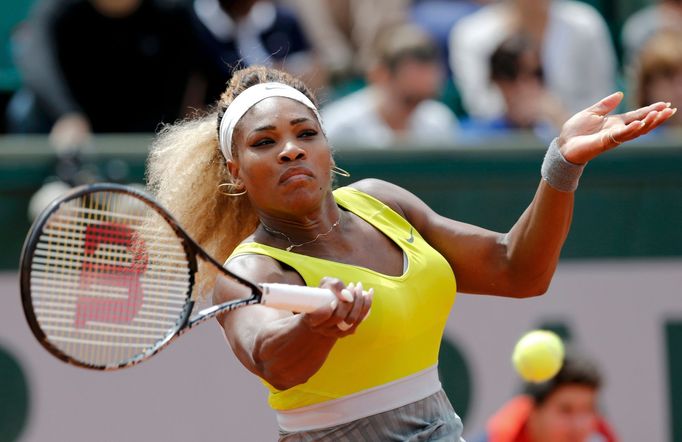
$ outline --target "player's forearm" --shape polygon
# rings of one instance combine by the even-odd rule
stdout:
[[[255,337],[251,353],[254,364],[254,368],[258,375],[276,388],[284,390],[305,382],[321,368],[337,339],[314,332],[302,321],[301,315],[296,315],[272,322],[260,329]]]
[[[507,248],[507,270],[513,292],[521,296],[528,296],[539,295],[546,291],[556,268],[562,247],[568,234],[572,217],[574,201],[574,196],[572,192],[561,192],[552,188],[545,180],[541,181],[533,201],[507,235],[505,239]]]

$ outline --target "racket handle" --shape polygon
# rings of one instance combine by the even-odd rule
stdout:
[[[323,306],[330,304],[336,297],[331,290],[323,288],[311,287],[278,283],[264,283],[260,285],[263,295],[262,300],[262,304],[283,310],[304,313],[309,313]]]

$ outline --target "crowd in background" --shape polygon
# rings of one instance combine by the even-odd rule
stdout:
[[[616,35],[599,11],[586,1],[570,0],[125,0],[27,0],[31,11],[13,27],[8,45],[22,82],[4,94],[2,127],[8,133],[46,133],[57,148],[87,144],[92,133],[155,132],[161,123],[171,122],[198,110],[211,110],[234,69],[256,64],[278,67],[301,77],[317,92],[328,137],[336,148],[353,147],[371,148],[471,144],[519,130],[532,132],[543,141],[553,138],[566,117],[618,89],[626,91],[632,107],[659,100],[682,104],[682,0],[651,1],[648,6],[629,17]],[[682,125],[682,115],[676,116],[667,126]]]

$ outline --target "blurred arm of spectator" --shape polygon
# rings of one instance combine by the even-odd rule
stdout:
[[[407,22],[410,0],[319,0],[312,2],[305,0],[285,0],[285,2],[294,8],[313,44],[320,55],[322,61],[331,74],[341,77],[356,72],[364,73],[372,63],[373,52],[378,33],[387,27]]]
[[[72,149],[77,149],[90,143],[92,136],[92,132],[89,120],[83,113],[68,113],[60,116],[53,125],[49,135],[50,144],[59,152],[66,152]]]
[[[71,95],[59,64],[56,45],[55,28],[59,18],[68,6],[67,2],[46,0],[38,3],[32,12],[30,19],[17,37],[19,47],[17,63],[21,71],[24,84],[33,91],[42,106],[48,113],[49,118],[55,122],[50,133],[50,141],[57,149],[62,150],[89,143],[91,131],[90,122],[80,106]]]
[[[352,38],[357,48],[357,54],[361,69],[369,69],[373,63],[377,41],[384,29],[406,23],[409,12],[408,8],[411,0],[349,0],[352,19]]]
[[[354,50],[351,43],[338,24],[338,20],[343,20],[341,16],[343,11],[338,11],[341,1],[336,1],[339,5],[335,8],[330,1],[321,0],[312,2],[308,0],[286,0],[282,2],[291,7],[297,14],[322,63],[328,71],[331,77],[343,77],[353,70]]]

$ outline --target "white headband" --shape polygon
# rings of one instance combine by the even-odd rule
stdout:
[[[231,149],[233,132],[235,127],[239,121],[250,108],[264,99],[272,97],[283,97],[295,100],[303,104],[313,111],[319,123],[321,124],[321,119],[317,109],[310,99],[298,90],[285,84],[274,82],[262,83],[249,87],[238,95],[230,104],[227,108],[221,120],[219,135],[220,149],[226,159],[232,159]]]

